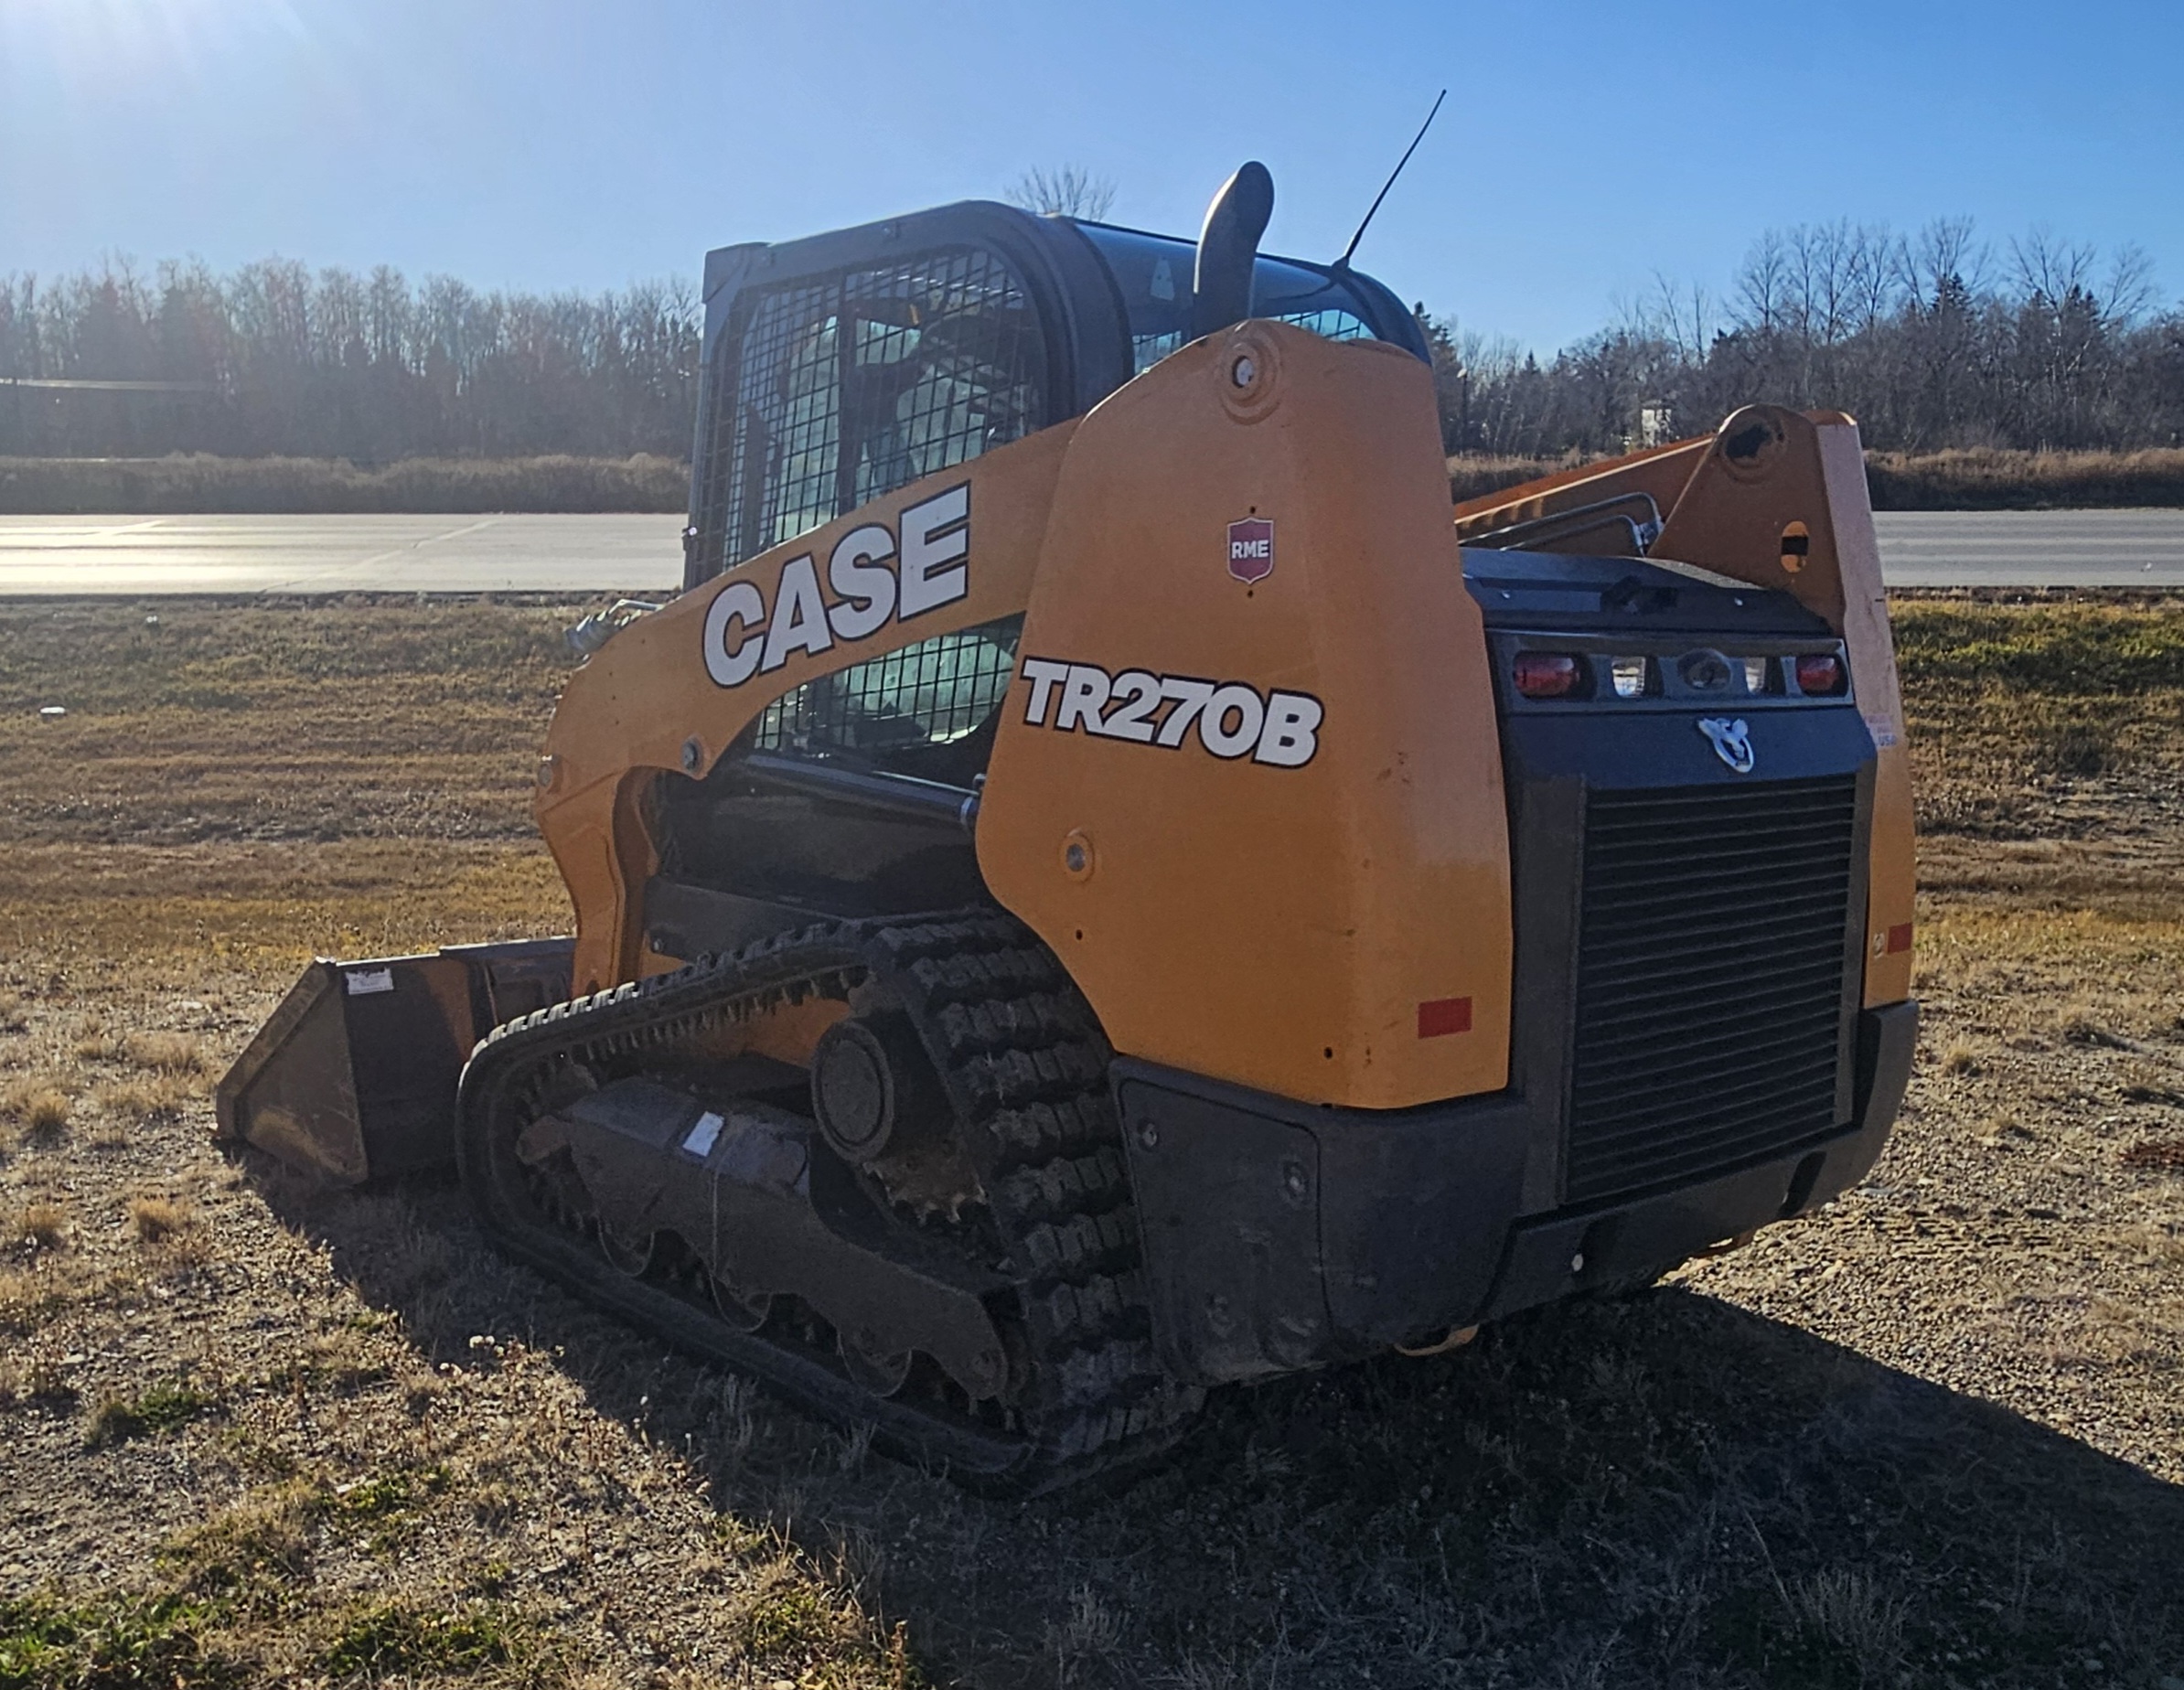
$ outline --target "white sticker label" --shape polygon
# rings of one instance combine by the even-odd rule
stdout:
[[[682,1142],[681,1149],[687,1153],[701,1159],[709,1154],[718,1139],[724,1124],[723,1118],[718,1114],[709,1111],[701,1116]]]
[[[960,600],[969,594],[969,487],[968,481],[902,511],[897,530],[881,524],[862,524],[836,541],[825,563],[825,590],[817,553],[800,554],[783,564],[773,588],[773,602],[757,581],[731,574],[709,604],[702,633],[702,654],[709,677],[722,688],[733,688],[782,668],[793,654],[822,655],[840,643],[855,644],[887,627]]]
[[[1113,676],[1098,666],[1026,657],[1020,671],[1028,687],[1024,723],[1172,749],[1182,746],[1188,735],[1216,757],[1280,767],[1301,767],[1313,759],[1324,711],[1322,702],[1311,694],[1279,690],[1265,692],[1242,681],[1220,682],[1129,669]]]
[[[348,997],[390,992],[395,989],[391,968],[355,969],[346,971],[346,992]]]

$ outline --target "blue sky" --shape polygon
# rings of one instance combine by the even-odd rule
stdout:
[[[261,256],[455,274],[482,285],[592,289],[697,269],[707,246],[800,234],[960,198],[995,196],[1026,166],[1078,163],[1115,182],[1117,219],[1190,233],[1212,188],[1244,156],[1263,158],[1279,188],[1269,250],[1333,256],[1440,86],[1451,102],[1361,249],[1358,263],[1434,310],[1547,349],[1598,326],[1659,273],[1723,289],[1759,230],[1848,217],[1912,228],[1934,215],[1970,215],[1996,241],[2041,223],[2061,237],[2146,249],[2165,304],[2184,292],[2184,6],[2169,4],[1238,4],[827,0],[773,6],[692,0],[0,0],[0,273],[196,254],[221,267]]]

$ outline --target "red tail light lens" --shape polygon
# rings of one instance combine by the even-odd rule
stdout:
[[[1584,675],[1582,661],[1575,655],[1523,651],[1515,656],[1513,669],[1514,685],[1520,695],[1533,700],[1568,697],[1579,692]]]
[[[1808,696],[1838,696],[1847,690],[1847,671],[1840,657],[1831,654],[1807,654],[1799,656],[1795,662],[1796,679],[1799,691]]]

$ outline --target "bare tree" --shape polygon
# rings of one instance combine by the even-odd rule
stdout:
[[[1991,259],[1989,248],[1975,240],[1974,220],[1969,218],[1941,218],[1931,220],[1920,232],[1911,256],[1912,286],[1923,304],[1932,309],[1942,298],[1945,289],[1952,282],[1967,294],[1976,294],[1987,287]]]
[[[1097,221],[1103,219],[1111,208],[1117,192],[1111,180],[1095,175],[1081,166],[1070,165],[1051,170],[1034,167],[1022,174],[1004,192],[1010,202],[1038,214],[1055,214]]]

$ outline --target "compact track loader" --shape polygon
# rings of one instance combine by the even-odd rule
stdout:
[[[1911,809],[1900,702],[1857,429],[1847,416],[1750,406],[1715,433],[1451,507],[1426,344],[1397,296],[1354,270],[1258,255],[1272,187],[1256,165],[1232,177],[1193,242],[980,203],[708,258],[703,389],[681,595],[594,624],[537,766],[536,815],[575,904],[575,938],[313,966],[219,1087],[222,1130],[347,1182],[455,1161],[498,1245],[588,1300],[975,1482],[1040,1489],[1145,1459],[1176,1439],[1211,1385],[1460,1341],[1481,1322],[1575,1293],[1622,1289],[1829,1200],[1871,1167],[1899,1106],[1913,1048]]]

